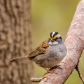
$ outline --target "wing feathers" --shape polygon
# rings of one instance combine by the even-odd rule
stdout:
[[[43,43],[39,45],[35,50],[34,48],[34,52],[33,50],[29,55],[29,59],[31,59],[31,60],[35,58],[37,56],[41,54],[47,53],[46,52],[46,50],[49,46],[45,40]]]

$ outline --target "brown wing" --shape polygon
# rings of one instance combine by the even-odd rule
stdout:
[[[29,59],[31,59],[31,60],[35,58],[33,57],[37,57],[35,56],[46,53],[46,50],[49,46],[45,40],[43,43],[42,41],[42,45],[41,43],[35,50],[34,48],[34,52],[33,50],[29,55]]]

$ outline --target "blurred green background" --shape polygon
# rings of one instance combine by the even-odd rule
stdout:
[[[66,36],[68,30],[70,26],[70,24],[73,18],[73,16],[75,12],[77,5],[79,1],[80,0],[31,0],[31,6],[32,22],[32,36],[33,44],[33,48],[35,48],[49,37],[49,33],[53,31],[56,31],[60,33],[63,39],[64,40]],[[78,84],[82,84],[82,83],[77,72],[76,71],[75,69],[68,79],[65,84],[74,84],[74,83]],[[43,77],[45,72],[47,72],[42,68],[40,67],[35,64],[34,63],[35,67],[35,76],[38,77]],[[82,53],[82,57],[81,55],[79,66],[82,73],[84,76],[84,64],[83,66],[84,61],[83,63],[84,57]]]

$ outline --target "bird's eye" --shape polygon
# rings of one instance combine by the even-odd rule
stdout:
[[[54,36],[53,39],[56,39],[57,37],[58,36]]]
[[[51,39],[51,37],[49,35],[49,39]]]

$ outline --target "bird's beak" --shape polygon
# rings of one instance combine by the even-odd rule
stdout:
[[[54,39],[51,39],[51,42],[54,42]]]

